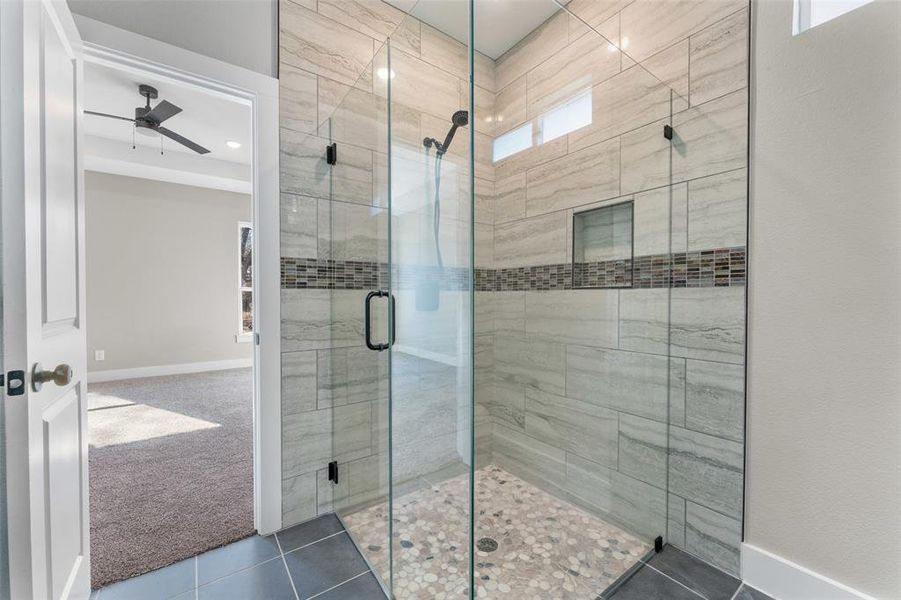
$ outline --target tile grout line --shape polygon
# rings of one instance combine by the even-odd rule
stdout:
[[[295,596],[295,600],[300,600],[299,595],[297,592],[292,576],[288,568],[284,553],[281,546],[276,533],[275,537],[277,545],[279,549],[281,559],[293,591]]]
[[[649,568],[655,572],[674,582],[680,586],[688,590],[697,596],[705,600],[710,600],[697,591],[689,587],[676,579],[661,571],[657,569],[652,565],[648,562],[644,562],[645,567]]]
[[[371,572],[367,569],[367,570],[360,573],[338,584],[324,590],[305,599],[306,600],[311,600],[320,596],[341,586],[369,573]]]
[[[205,582],[203,586],[199,586],[199,580],[196,588],[205,587],[237,574],[243,573],[278,559],[283,555],[279,551],[279,555],[248,566],[242,567],[232,572],[214,578],[209,581]]]
[[[331,534],[325,537],[321,538],[317,540],[303,545],[293,549],[286,552],[282,551],[282,554],[289,554],[297,551],[303,549],[307,548],[316,544],[320,542],[331,538],[347,532],[343,528],[341,531]],[[279,541],[279,547],[281,551],[281,545]]]

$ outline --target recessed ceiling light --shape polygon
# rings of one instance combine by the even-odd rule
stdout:
[[[384,67],[383,67],[376,70],[377,76],[381,79],[386,81],[389,77],[389,69]],[[390,71],[390,78],[393,79],[397,76],[395,72],[392,68]]]
[[[236,149],[241,148],[242,144],[238,142],[229,140],[230,141],[226,141],[226,145],[230,148],[232,149]]]

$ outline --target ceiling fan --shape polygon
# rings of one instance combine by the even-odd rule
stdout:
[[[200,154],[206,154],[211,152],[202,146],[162,126],[163,122],[181,112],[181,108],[165,100],[158,103],[155,107],[151,108],[150,100],[158,98],[158,90],[150,85],[140,84],[138,93],[146,99],[146,106],[135,107],[135,117],[131,118],[99,112],[84,110],[85,114],[110,118],[132,122],[136,128],[142,128],[151,130],[171,139],[188,148]]]

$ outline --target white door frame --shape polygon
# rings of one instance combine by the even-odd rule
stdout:
[[[169,80],[176,85],[194,87],[248,105],[252,110],[253,128],[252,185],[254,236],[254,326],[257,338],[254,347],[254,525],[261,534],[269,534],[282,528],[281,485],[280,286],[279,129],[278,80],[274,78],[145,37],[75,14],[75,20],[84,41],[84,62]]]

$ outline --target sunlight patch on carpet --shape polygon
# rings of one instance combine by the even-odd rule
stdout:
[[[173,435],[218,428],[220,424],[172,411],[133,402],[113,396],[88,393],[88,400],[91,411],[89,422],[90,433],[89,442],[92,447],[99,448],[148,440]]]

